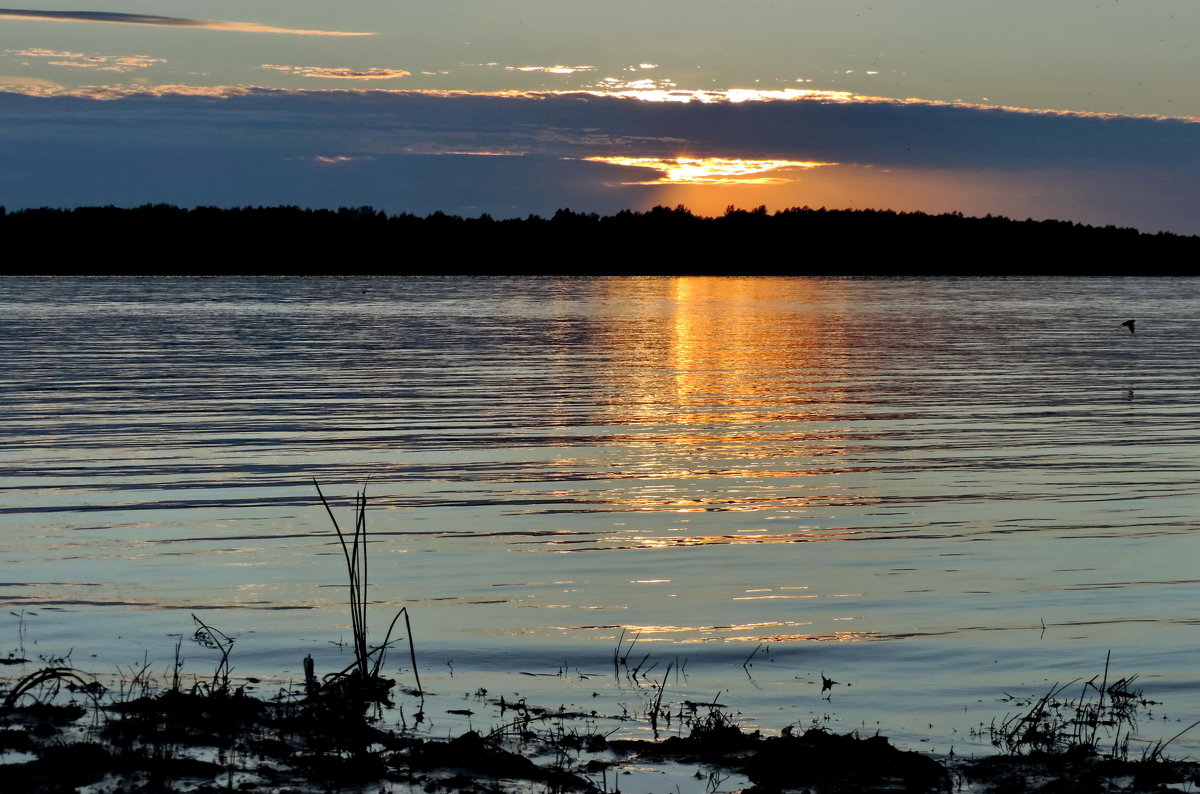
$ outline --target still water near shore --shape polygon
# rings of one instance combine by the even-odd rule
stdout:
[[[971,729],[1013,710],[1003,693],[1042,695],[1051,683],[1100,673],[1111,648],[1113,674],[1136,674],[1154,705],[1140,734],[1164,739],[1200,716],[1200,573],[1200,335],[1200,283],[1189,280],[949,279],[57,279],[0,279],[3,411],[0,415],[1,654],[13,648],[102,673],[149,661],[165,672],[193,613],[235,638],[234,674],[261,678],[260,695],[300,676],[300,658],[313,653],[322,672],[344,667],[349,633],[342,562],[312,482],[316,479],[349,523],[351,495],[365,484],[370,499],[372,619],[380,633],[400,605],[410,609],[423,680],[446,701],[427,711],[443,733],[464,719],[440,714],[476,688],[613,715],[644,710],[644,685],[612,670],[621,631],[657,681],[674,664],[664,700],[722,701],[748,724],[777,730],[793,722],[882,731],[908,745],[941,752],[982,750]],[[184,641],[187,671],[212,672],[212,652]],[[388,669],[406,683],[407,654],[394,653]],[[1172,746],[1200,755],[1200,735]],[[474,727],[488,727],[489,711],[478,705]],[[841,683],[822,697],[821,674]]]

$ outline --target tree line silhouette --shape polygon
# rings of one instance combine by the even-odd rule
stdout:
[[[675,275],[686,274],[878,276],[891,275],[1193,275],[1200,257],[1200,237],[1061,221],[884,210],[838,210],[797,207],[769,213],[765,207],[747,210],[730,207],[719,217],[698,216],[681,205],[603,215],[560,209],[552,216],[496,219],[491,216],[388,214],[370,207],[310,209],[293,206],[222,208],[150,204],[134,208],[94,207],[0,211],[0,234],[8,247],[9,273],[114,274],[442,274]]]

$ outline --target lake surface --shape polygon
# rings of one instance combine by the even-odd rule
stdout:
[[[982,752],[971,730],[1013,711],[1003,694],[1041,696],[1053,682],[1100,674],[1111,649],[1113,674],[1135,674],[1156,705],[1139,726],[1143,737],[1166,738],[1200,717],[1200,534],[1200,282],[1190,280],[649,278],[645,279],[74,279],[0,278],[0,560],[0,648],[104,673],[149,663],[166,672],[180,634],[188,672],[211,675],[214,653],[189,642],[193,614],[235,638],[234,675],[262,677],[262,695],[300,678],[300,659],[311,652],[323,673],[346,665],[349,633],[344,570],[314,479],[350,524],[353,493],[367,487],[372,619],[378,638],[399,606],[409,608],[423,682],[441,697],[428,708],[434,733],[499,722],[481,701],[473,718],[442,714],[478,688],[598,711],[603,730],[646,730],[604,718],[644,710],[648,683],[612,666],[619,637],[639,637],[629,659],[656,681],[673,665],[664,702],[720,700],[746,724],[776,731],[791,723],[867,729],[931,751]],[[393,653],[387,667],[408,685],[407,653]],[[1177,740],[1178,754],[1200,753],[1200,734]],[[842,683],[822,694],[821,674]]]

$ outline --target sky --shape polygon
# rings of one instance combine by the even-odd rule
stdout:
[[[742,1],[616,0],[599,5],[545,0],[350,0],[337,4],[307,0],[211,0],[203,4],[162,1],[0,7],[0,204],[9,208],[109,204],[372,206],[388,211],[513,217],[567,208],[603,213],[681,203],[702,214],[720,214],[726,206],[873,208],[1048,218],[1200,234],[1200,94],[1194,80],[1200,61],[1200,4],[1193,0],[1012,0]]]

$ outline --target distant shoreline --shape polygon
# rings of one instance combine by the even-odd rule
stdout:
[[[292,206],[224,208],[149,204],[134,208],[94,207],[0,211],[0,230],[10,249],[38,252],[33,255],[11,257],[8,273],[29,275],[214,274],[553,275],[993,276],[1016,275],[1192,276],[1199,272],[1200,237],[1061,221],[882,210],[836,210],[801,207],[778,211],[733,209],[715,218],[695,215],[682,206],[604,216],[561,209],[548,218],[537,216],[499,220],[485,214],[472,219],[440,213],[390,215],[372,208],[308,209]]]

